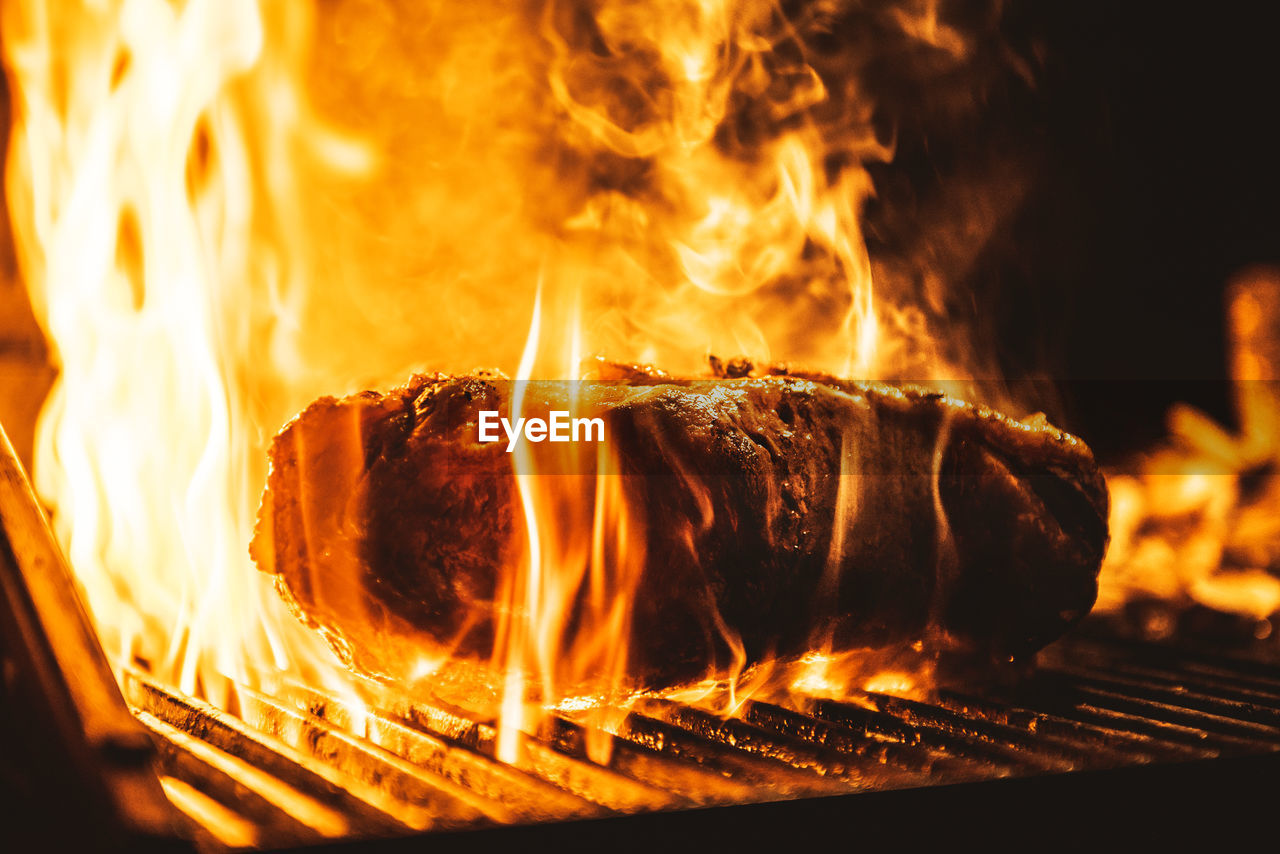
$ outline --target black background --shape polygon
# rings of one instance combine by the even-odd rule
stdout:
[[[991,243],[969,283],[987,299],[995,318],[1001,365],[1007,376],[1048,375],[1058,380],[1062,420],[1110,458],[1142,447],[1163,434],[1163,412],[1173,400],[1186,400],[1231,423],[1223,327],[1223,289],[1233,276],[1253,265],[1280,262],[1280,142],[1275,119],[1280,78],[1276,33],[1262,4],[1161,4],[1089,0],[1070,3],[1022,3],[1004,10],[1002,25],[1012,45],[1023,45],[1037,61],[1034,88],[996,90],[990,104],[995,137],[1010,132],[1035,152],[1031,189],[1005,233]]]

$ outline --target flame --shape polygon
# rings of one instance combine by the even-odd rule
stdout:
[[[1185,606],[1193,603],[1257,621],[1260,637],[1271,633],[1269,619],[1280,611],[1280,579],[1273,572],[1280,563],[1280,400],[1274,383],[1280,376],[1280,270],[1261,268],[1243,272],[1228,289],[1228,319],[1234,399],[1240,429],[1235,433],[1191,407],[1179,403],[1169,413],[1170,440],[1141,459],[1136,471],[1110,474],[1112,544],[1103,568],[1098,609],[1115,611],[1134,599],[1156,599]]]
[[[235,684],[254,685],[286,673],[350,692],[328,648],[289,615],[245,554],[265,473],[266,444],[278,427],[315,397],[396,383],[416,367],[461,371],[492,364],[524,380],[580,380],[584,356],[597,352],[695,373],[709,352],[790,358],[840,375],[889,376],[926,364],[937,376],[967,377],[895,282],[874,282],[860,219],[874,189],[867,166],[892,158],[863,77],[867,56],[820,64],[810,43],[834,28],[839,4],[814,4],[789,18],[778,3],[741,0],[518,4],[336,0],[319,17],[311,4],[225,0],[6,0],[3,50],[16,101],[6,185],[23,275],[60,372],[40,420],[35,476],[105,642],[116,656],[225,706]],[[618,463],[603,453],[577,478],[544,478],[557,461],[523,452],[514,456],[523,521],[521,556],[502,572],[496,664],[504,673],[498,755],[512,759],[547,707],[568,691],[610,696],[624,685],[631,595],[643,566],[638,509],[628,505]],[[932,3],[908,2],[884,11],[883,31],[961,60],[969,46]],[[729,707],[780,678],[768,665],[747,673],[738,643]],[[852,684],[866,666],[828,659],[814,685]],[[841,513],[858,511],[856,471],[840,490]],[[424,656],[413,672],[428,680],[442,662]],[[733,627],[716,627],[733,648]]]
[[[252,2],[193,2],[181,7],[141,0],[123,3],[5,4],[5,56],[18,98],[7,184],[24,275],[60,373],[40,418],[35,463],[36,486],[53,509],[53,519],[106,643],[122,661],[139,660],[188,691],[224,701],[232,681],[254,681],[259,671],[299,669],[322,681],[332,670],[328,654],[295,624],[247,563],[244,551],[262,478],[261,433],[299,403],[299,359],[288,337],[301,276],[286,265],[299,220],[288,200],[301,180],[284,155],[270,160],[270,175],[257,176],[270,152],[295,152],[327,136],[300,107],[290,79],[301,59],[297,42],[276,40],[271,57],[265,57],[268,35],[300,25],[296,9],[267,22]],[[361,165],[354,145],[338,168]],[[273,194],[254,193],[255,180],[270,180]]]
[[[625,682],[632,602],[644,564],[644,543],[634,533],[643,524],[639,509],[627,502],[620,467],[609,444],[567,444],[560,448],[521,442],[514,455],[517,490],[524,520],[525,548],[519,563],[500,578],[494,660],[504,679],[496,751],[501,760],[515,762],[523,733],[536,732],[545,716],[566,693],[590,692],[599,698],[619,697]],[[580,297],[558,301],[571,312],[553,328],[573,330],[563,344],[543,334],[543,290],[539,286],[511,403],[513,417],[542,412],[530,398],[539,394],[531,379],[539,375],[568,376],[570,417],[581,414],[582,327],[577,315]],[[587,755],[606,763],[612,743],[599,725],[588,730]],[[588,721],[600,725],[606,706],[596,701]],[[529,703],[531,686],[550,702]]]

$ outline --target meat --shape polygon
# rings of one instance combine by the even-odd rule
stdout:
[[[802,651],[818,637],[840,646],[904,647],[921,641],[1003,659],[1027,656],[1057,637],[1092,608],[1107,537],[1106,488],[1091,453],[1080,440],[1041,422],[1025,423],[938,394],[777,370],[706,379],[674,379],[651,369],[610,367],[610,381],[528,386],[519,415],[563,409],[604,419],[606,448],[616,461],[627,506],[638,523],[645,566],[633,594],[628,672],[643,683],[693,677],[730,658],[725,636],[737,636],[748,659]],[[514,384],[494,374],[417,376],[395,391],[319,399],[282,429],[271,446],[271,468],[250,553],[302,619],[323,633],[352,666],[403,679],[426,653],[487,656],[493,646],[496,592],[502,570],[516,559],[524,524],[507,442],[478,442],[480,412],[510,416]],[[533,447],[590,474],[598,455],[546,444]]]

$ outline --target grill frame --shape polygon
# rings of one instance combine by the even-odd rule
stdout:
[[[0,659],[4,665],[0,689],[0,748],[0,795],[10,814],[9,835],[20,840],[29,834],[47,844],[61,842],[133,850],[171,850],[181,845],[174,835],[176,812],[164,795],[153,768],[156,746],[125,704],[69,570],[13,446],[0,425]]]

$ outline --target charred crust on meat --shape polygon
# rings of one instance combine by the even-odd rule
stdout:
[[[601,383],[577,390],[607,424],[628,504],[642,521],[645,570],[633,600],[630,672],[641,683],[691,678],[731,657],[716,620],[736,631],[748,659],[802,652],[820,630],[839,646],[908,646],[921,639],[987,659],[1024,658],[1065,631],[1092,606],[1107,535],[1107,493],[1099,471],[1085,443],[1043,422],[1028,423],[930,390],[845,380],[787,365],[711,358],[712,378],[673,378],[649,366],[594,361],[589,370]],[[479,409],[510,410],[510,382],[495,371],[462,376],[421,374],[393,392],[319,399],[283,428],[272,444],[270,473],[250,552],[260,569],[272,574],[298,616],[327,635],[358,669],[396,676],[407,672],[413,649],[426,645],[480,658],[492,652],[495,587],[522,525],[508,457],[499,445],[477,443],[475,427]],[[856,475],[857,500],[848,518],[837,515],[841,473]],[[826,582],[830,560],[839,562],[833,585]],[[845,548],[831,557],[837,528]]]

